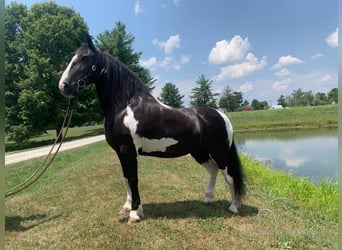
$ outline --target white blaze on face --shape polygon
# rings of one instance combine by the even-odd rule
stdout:
[[[75,55],[72,59],[63,73],[61,78],[59,82],[59,89],[62,90],[63,90],[64,86],[64,83],[67,78],[68,78],[71,67],[74,61],[75,62],[77,59],[77,55]]]
[[[223,119],[225,123],[226,129],[228,136],[229,143],[230,147],[232,145],[233,135],[233,128],[231,123],[229,119],[225,114],[218,110],[217,111],[221,116]]]
[[[146,153],[157,152],[165,152],[169,146],[170,146],[174,145],[178,143],[178,141],[172,138],[168,138],[164,137],[159,139],[151,139],[144,137],[139,136],[137,133],[137,128],[139,121],[138,121],[134,118],[134,114],[131,108],[128,106],[126,109],[127,114],[124,118],[123,122],[125,126],[129,129],[131,135],[137,151],[137,153],[139,149],[143,149],[141,150]]]

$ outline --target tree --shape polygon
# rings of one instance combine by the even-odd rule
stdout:
[[[313,97],[312,91],[303,92],[301,88],[298,89],[293,91],[291,95],[292,97],[292,101],[293,105],[291,106],[305,106],[312,105],[314,100],[314,95]]]
[[[251,105],[252,106],[254,110],[264,110],[269,109],[269,103],[268,105],[267,101],[258,101],[257,99],[253,99]]]
[[[242,105],[243,108],[249,106],[249,102],[246,100],[245,99]]]
[[[242,92],[233,92],[233,98],[234,110],[232,111],[241,111],[242,108],[243,96]]]
[[[106,30],[102,33],[97,36],[96,44],[101,50],[106,51],[112,55],[112,56],[116,57],[130,68],[134,72],[138,75],[138,76],[151,91],[155,88],[153,85],[156,80],[152,78],[148,69],[146,69],[139,65],[139,60],[143,52],[134,52],[133,45],[135,37],[133,35],[126,32],[126,25],[118,20],[112,30]]]
[[[328,98],[325,93],[319,92],[315,94],[314,102],[313,103],[315,106],[320,105],[324,105],[328,103],[329,102]]]
[[[286,107],[288,106],[287,103],[286,99],[284,95],[280,95],[280,96],[277,100],[277,104],[280,105],[285,108]]]
[[[170,83],[172,82],[167,82],[162,89],[160,96],[158,99],[163,103],[169,106],[176,108],[182,107],[183,103],[182,99],[184,96],[185,95],[180,95],[179,90],[176,86],[177,85]]]
[[[215,93],[212,93],[212,81],[208,79],[202,74],[198,79],[196,82],[198,86],[192,89],[190,98],[191,98],[190,104],[193,106],[200,107],[206,107],[217,108],[215,96],[219,95]]]
[[[5,44],[6,54],[6,87],[6,133],[17,141],[22,141],[44,132],[48,129],[59,129],[63,118],[63,113],[68,103],[66,98],[61,95],[57,86],[58,81],[76,46],[75,39],[83,41],[88,31],[88,27],[82,18],[71,8],[59,6],[53,2],[33,4],[29,10],[23,5],[12,3],[6,7],[6,39]],[[88,118],[88,114],[95,115],[97,122],[103,118],[97,110],[96,113],[88,112],[77,118],[77,113],[80,109],[80,106],[93,108],[94,100],[96,96],[95,91],[88,90],[88,95],[84,91],[79,98],[80,105],[74,114],[73,125],[79,124]]]
[[[284,107],[288,106],[291,107],[298,106],[319,105],[324,105],[334,103],[338,103],[338,89],[334,87],[331,91],[326,94],[322,92],[318,92],[314,95],[312,91],[311,90],[306,92],[302,91],[299,87],[299,89],[293,91],[291,95],[284,97],[282,94],[278,99],[278,104],[280,104]]]
[[[228,113],[229,112],[233,111],[232,105],[233,107],[232,100],[232,89],[228,86],[226,86],[223,90],[223,91],[219,100],[219,106],[221,109],[225,109]]]
[[[333,88],[328,94],[329,103],[333,103],[333,102],[337,104],[338,102],[338,88]]]
[[[228,86],[226,86],[223,91],[219,100],[219,107],[228,111],[229,112],[240,111],[242,107],[243,98],[243,94],[240,92],[232,92],[231,88]]]
[[[18,102],[18,98],[20,90],[17,84],[24,75],[24,71],[25,57],[20,53],[19,49],[20,43],[19,45],[18,37],[22,35],[22,28],[25,24],[24,19],[27,15],[27,9],[25,5],[14,2],[7,6],[6,5],[5,18],[5,71],[6,75],[5,80],[5,130],[8,134],[10,131],[17,141],[27,137],[20,118],[18,114],[20,110]]]

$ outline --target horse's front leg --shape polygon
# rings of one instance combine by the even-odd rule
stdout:
[[[136,153],[135,148],[125,147],[127,146],[121,146],[120,150],[118,153],[122,168],[124,177],[127,184],[127,198],[126,202],[120,212],[120,213],[129,212],[128,224],[134,223],[140,221],[143,215],[143,211],[141,203],[140,198],[138,187],[138,178],[137,161],[137,157]]]

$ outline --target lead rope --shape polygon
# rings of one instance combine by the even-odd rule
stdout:
[[[18,185],[9,190],[5,192],[5,197],[7,197],[15,194],[27,188],[39,179],[42,175],[48,168],[54,159],[58,152],[66,136],[68,129],[69,128],[72,116],[75,106],[75,104],[77,100],[73,99],[69,99],[69,103],[60,131],[49,152],[45,158],[40,164],[39,166],[28,178]],[[62,133],[67,120],[67,125],[63,137],[56,150],[52,155],[53,150],[57,144],[58,140],[62,134]]]

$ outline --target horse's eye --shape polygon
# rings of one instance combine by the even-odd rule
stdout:
[[[80,60],[83,62],[87,62],[91,59],[90,56],[86,55],[84,56],[82,56]]]

